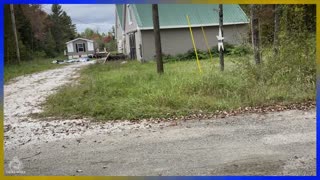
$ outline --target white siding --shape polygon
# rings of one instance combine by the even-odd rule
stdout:
[[[68,43],[67,46],[67,51],[70,52],[74,52],[73,45],[73,43]]]
[[[136,50],[137,60],[141,61],[142,59],[142,54],[143,54],[142,52],[143,48],[142,50],[142,43],[141,32],[139,29],[135,34]]]
[[[117,45],[118,53],[123,53],[124,51],[124,44],[123,46],[124,41],[124,37],[122,27],[120,23],[119,17],[116,13],[116,28],[115,26],[116,32],[116,37],[115,37],[117,41]]]
[[[121,53],[123,53],[123,44],[122,40],[118,40],[117,43],[118,52]]]
[[[94,51],[94,49],[93,42],[89,42],[87,43],[88,45],[88,51]]]

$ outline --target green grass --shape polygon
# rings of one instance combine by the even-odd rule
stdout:
[[[62,65],[54,64],[50,63],[54,60],[58,58],[53,58],[55,59],[37,59],[29,61],[22,61],[20,65],[16,64],[5,64],[4,67],[4,77],[5,83],[9,82],[12,79],[19,76],[30,74],[42,71],[59,67],[63,66]]]
[[[288,103],[299,102],[312,99],[315,99],[315,72],[307,74],[297,70],[295,66],[291,67],[294,71],[288,74],[283,73],[285,68],[276,69],[276,63],[271,63],[258,67],[249,63],[238,63],[245,61],[245,62],[252,61],[252,57],[245,57],[241,58],[233,57],[225,57],[225,72],[220,72],[217,58],[215,58],[215,63],[205,60],[200,61],[203,68],[203,74],[199,74],[195,61],[185,61],[164,63],[165,74],[161,75],[156,74],[156,65],[153,61],[148,63],[130,62],[123,64],[116,62],[109,62],[105,64],[98,64],[92,65],[82,71],[82,75],[80,79],[80,83],[76,85],[68,85],[64,87],[56,94],[50,96],[45,104],[45,110],[42,115],[45,116],[59,116],[64,117],[79,116],[92,117],[99,120],[124,119],[133,119],[177,116],[190,114],[201,111],[205,113],[215,112],[217,110],[230,110],[239,107],[265,105],[277,103]]]

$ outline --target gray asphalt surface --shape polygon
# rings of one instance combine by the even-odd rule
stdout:
[[[315,144],[316,136],[315,109],[306,111],[294,110],[261,114],[250,114],[211,120],[193,120],[185,122],[180,122],[176,125],[157,126],[152,124],[146,128],[142,129],[130,128],[115,132],[101,130],[97,133],[89,135],[83,135],[76,138],[69,138],[46,142],[38,141],[34,143],[18,146],[12,149],[5,149],[5,169],[6,175],[135,175],[143,176],[152,175],[247,175],[316,175],[316,148]],[[19,168],[26,174],[10,174],[9,164],[16,156],[21,163]]]

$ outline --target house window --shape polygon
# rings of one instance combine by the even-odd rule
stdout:
[[[78,52],[84,52],[84,44],[77,44]]]
[[[129,24],[132,24],[132,15],[131,11],[132,13],[130,6],[131,5],[127,5],[128,13],[127,12],[128,16],[128,20]]]

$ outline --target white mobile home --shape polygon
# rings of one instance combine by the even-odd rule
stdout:
[[[76,38],[76,39],[66,42],[67,48],[67,53],[68,59],[78,58],[83,57],[88,57],[88,55],[92,55],[95,53],[94,42],[95,41],[83,38]]]

